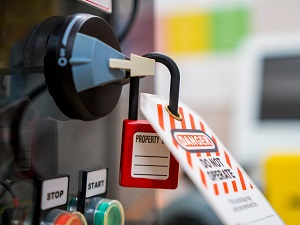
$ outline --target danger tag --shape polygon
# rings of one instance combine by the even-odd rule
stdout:
[[[183,103],[179,103],[179,112],[182,119],[179,121],[172,117],[164,107],[169,104],[168,98],[142,93],[140,100],[141,111],[176,159],[180,165],[210,205],[222,222],[229,225],[245,224],[258,225],[282,225],[284,223],[271,206],[264,196],[259,190],[243,169],[235,160],[204,121],[201,117]]]

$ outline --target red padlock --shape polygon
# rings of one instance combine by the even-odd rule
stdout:
[[[133,103],[138,101],[138,91],[139,77],[134,78],[130,78],[130,103],[128,119],[125,119],[123,123],[123,130],[122,145],[120,169],[120,177],[119,182],[121,186],[127,187],[150,188],[173,189],[177,188],[178,182],[178,174],[179,166],[177,161],[163,143],[163,141],[154,130],[147,120],[137,120],[137,104]]]
[[[173,189],[177,188],[178,182],[179,164],[164,144],[163,141],[154,130],[148,121],[144,120],[137,120],[138,114],[139,78],[140,77],[130,77],[130,88],[129,111],[128,119],[125,119],[123,123],[122,152],[121,152],[119,184],[125,187],[152,188],[169,189]],[[172,85],[172,72],[171,74],[171,90],[173,86],[178,89],[175,93],[176,111],[178,104],[179,78],[174,80]],[[149,58],[159,59],[166,56],[157,53],[151,54]]]

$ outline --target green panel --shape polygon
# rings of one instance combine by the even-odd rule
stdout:
[[[240,8],[239,9],[221,10],[217,10],[212,12],[212,45],[213,51],[232,50],[236,48],[239,44],[242,39],[249,33],[250,25],[250,20],[249,15],[250,13],[248,9]]]

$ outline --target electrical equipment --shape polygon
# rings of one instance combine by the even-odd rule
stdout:
[[[110,58],[124,59],[126,58],[120,51],[120,46],[117,38],[112,28],[106,21],[99,17],[88,14],[75,14],[75,15],[63,17],[52,17],[37,25],[27,39],[23,52],[24,58],[24,69],[35,68],[39,66],[44,66],[44,71],[47,87],[54,100],[61,111],[68,117],[73,119],[90,120],[94,120],[105,116],[113,110],[118,101],[122,89],[122,85],[114,82],[124,79],[126,76],[125,71],[109,69],[106,65]],[[98,26],[98,30],[93,28]],[[106,96],[110,96],[109,100]]]
[[[63,98],[50,96],[49,92],[56,92],[59,84],[55,82],[60,78],[53,78],[59,71],[58,63],[62,66],[69,58],[64,59],[63,51],[55,43],[61,44],[64,36],[69,32],[68,40],[74,43],[75,49],[66,49],[66,55],[88,50],[77,45],[79,38],[84,39],[84,46],[96,44],[102,50],[103,44],[108,45],[111,52],[120,53],[109,58],[126,59],[121,53],[119,42],[129,30],[126,22],[123,30],[124,19],[113,13],[109,17],[75,0],[62,0],[44,1],[33,1],[29,4],[25,1],[17,6],[13,0],[7,8],[6,1],[0,1],[1,9],[7,10],[12,17],[8,20],[1,20],[1,33],[0,38],[1,46],[7,45],[0,57],[0,74],[8,77],[12,88],[7,95],[14,94],[13,98],[1,98],[1,106],[8,106],[1,109],[1,125],[5,125],[1,131],[1,137],[5,141],[5,150],[1,144],[0,159],[0,178],[14,189],[20,200],[21,207],[14,209],[7,191],[1,187],[1,209],[5,211],[1,216],[4,221],[30,224],[36,223],[38,216],[34,216],[34,206],[37,196],[36,182],[40,179],[46,179],[58,174],[69,174],[70,194],[69,199],[77,198],[78,182],[78,171],[87,168],[95,168],[102,165],[112,168],[110,175],[107,179],[109,199],[123,199],[124,194],[114,180],[116,176],[115,158],[119,159],[116,146],[120,139],[117,134],[112,138],[108,129],[118,130],[118,119],[123,117],[117,113],[123,111],[118,108],[116,112],[110,113],[117,103],[127,76],[125,71],[109,69],[108,73],[122,75],[105,83],[96,83],[94,88],[99,88],[98,92],[92,88],[96,94],[78,98],[89,101],[81,104],[88,104],[93,108],[90,113],[76,113],[72,108],[62,114],[55,104]],[[77,210],[76,207],[65,209],[58,205],[44,211],[38,220],[47,223],[57,224],[64,221],[70,224],[86,224],[79,213],[69,213]],[[120,219],[110,223],[124,222],[124,213],[122,214],[120,204],[115,204],[116,200],[102,201],[95,209],[99,211],[104,207],[102,203],[107,203],[106,211],[110,212],[110,220],[118,214]],[[155,207],[153,201],[148,205],[150,209],[147,218],[141,218],[144,224],[148,224]],[[59,198],[62,192],[58,190],[50,192],[49,198],[54,200]],[[8,29],[4,21],[20,24],[21,30],[14,27]],[[105,36],[113,29],[102,18],[106,19],[118,32],[111,37]],[[106,107],[101,109],[98,93],[106,97],[108,101],[101,104]],[[87,64],[71,61],[74,67],[78,68]],[[97,120],[92,122],[72,121],[69,117],[81,120]],[[10,43],[3,42],[3,35],[9,37]],[[121,29],[116,29],[116,25],[122,19],[122,25]],[[152,50],[148,43],[144,43],[146,51]],[[73,69],[67,80],[73,82]],[[87,90],[78,91],[74,84],[74,95]],[[54,55],[54,61],[50,66],[48,59]],[[92,196],[87,200],[86,204],[98,197]],[[71,100],[72,93],[65,98],[66,102]],[[111,47],[113,42],[118,43],[118,48]],[[114,0],[113,4],[116,9],[119,2]],[[152,196],[153,191],[142,191]],[[15,30],[18,36],[13,36],[11,30]],[[50,68],[44,77],[45,67]],[[16,16],[10,11],[19,11]],[[104,36],[99,40],[99,33]],[[15,91],[16,83],[19,89]],[[61,103],[65,108],[67,103]],[[96,55],[89,51],[87,54]],[[109,114],[106,118],[98,119]],[[23,23],[16,23],[21,19]],[[117,106],[125,108],[123,104]],[[98,182],[93,187],[98,187]],[[134,193],[140,193],[136,189]],[[130,224],[130,218],[126,223]],[[58,55],[54,54],[57,49]],[[43,12],[41,17],[39,13]],[[70,90],[69,86],[65,88]]]
[[[99,224],[106,225],[124,225],[125,219],[124,210],[122,205],[119,201],[115,200],[107,199],[106,196],[108,176],[108,172],[107,168],[99,168],[97,169],[91,169],[81,170],[79,175],[79,179],[78,196],[70,200],[68,208],[72,211],[78,211],[85,215],[86,220],[88,225],[95,225]]]
[[[86,203],[87,199],[89,199],[93,197],[105,197],[106,195],[107,190],[108,174],[108,169],[106,168],[100,168],[96,169],[91,169],[81,170],[79,176],[78,196],[77,205],[77,210],[83,213],[85,212],[86,208]]]
[[[97,224],[106,225],[124,225],[125,221],[124,211],[122,206],[119,201],[100,198],[95,198],[91,200],[87,206],[86,213],[85,213],[88,224],[89,225],[99,225]]]
[[[69,225],[87,225],[86,219],[85,218],[81,213],[77,212],[71,212],[63,210],[55,209],[54,209],[47,214],[41,223],[41,224],[58,225],[68,224]]]
[[[300,91],[299,87],[300,83],[300,35],[289,35],[287,36],[271,36],[253,38],[247,41],[242,49],[240,67],[241,71],[236,84],[236,101],[234,102],[233,121],[233,139],[231,144],[238,159],[243,163],[250,165],[254,162],[264,158],[278,149],[299,149],[300,143],[299,137],[300,129]]]

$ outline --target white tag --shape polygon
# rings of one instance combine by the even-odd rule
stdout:
[[[132,162],[131,176],[135,178],[143,178],[161,180],[165,180],[169,178],[170,153],[163,143],[160,137],[155,133],[136,132],[134,136]]]
[[[140,100],[141,111],[157,133],[164,141],[164,143],[199,190],[223,223],[229,225],[247,224],[260,225],[282,225],[284,223],[277,214],[259,190],[241,167],[233,158],[216,136],[199,115],[198,115],[183,103],[179,103],[179,112],[182,117],[182,121],[178,121],[169,115],[165,108],[168,103],[168,99],[163,97],[142,93]]]
[[[99,169],[101,170],[92,171],[87,173],[86,193],[86,198],[87,198],[98,195],[103,194],[106,192],[107,180],[107,169]]]
[[[109,13],[113,12],[112,11],[112,1],[110,0],[77,0],[79,1],[89,5],[106,12]]]
[[[41,209],[44,210],[63,205],[67,203],[68,191],[69,177],[62,177],[53,179],[45,180],[44,180],[42,184],[41,203]]]

